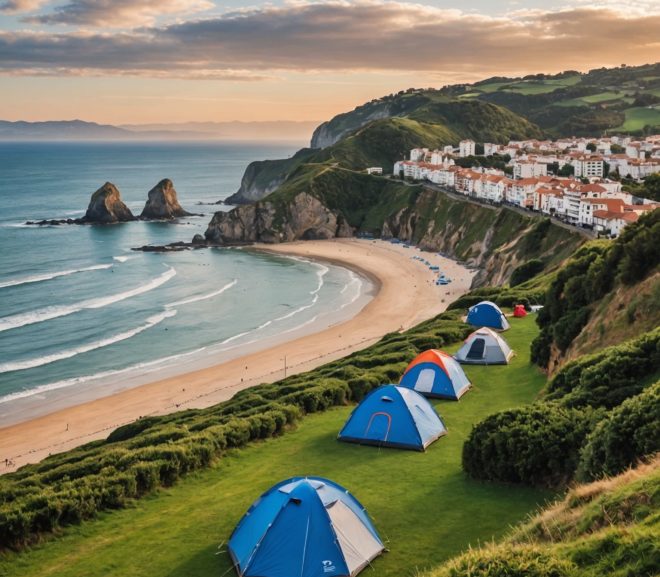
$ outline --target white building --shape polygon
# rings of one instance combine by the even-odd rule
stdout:
[[[497,144],[491,143],[484,143],[484,155],[486,156],[490,156],[498,153],[501,148],[501,146]]]
[[[534,178],[547,175],[547,165],[543,163],[539,163],[532,160],[517,160],[512,162],[513,168],[513,174],[514,178],[519,179]]]
[[[475,156],[476,144],[473,140],[462,140],[459,144],[459,157]]]
[[[604,162],[601,156],[583,156],[574,160],[573,166],[575,170],[574,172],[576,177],[580,178],[581,177],[590,178],[594,177],[601,178],[604,176]]]

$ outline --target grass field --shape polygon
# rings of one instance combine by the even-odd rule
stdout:
[[[450,432],[423,453],[337,443],[336,435],[353,407],[344,407],[306,417],[295,432],[230,453],[212,469],[192,475],[174,487],[134,504],[131,508],[102,515],[96,520],[65,531],[62,535],[21,554],[5,554],[0,561],[0,576],[79,577],[102,575],[106,577],[198,577],[233,573],[227,553],[217,547],[229,538],[231,531],[250,504],[269,486],[292,475],[323,475],[347,487],[365,505],[390,551],[376,561],[366,575],[396,577],[414,576],[417,571],[433,566],[468,547],[498,537],[553,495],[544,491],[471,481],[461,472],[461,447],[473,424],[495,411],[532,402],[546,379],[529,361],[529,342],[538,331],[532,316],[522,320],[515,319],[505,336],[518,354],[507,367],[467,367],[467,372],[475,386],[459,403],[439,402],[435,403]]]
[[[646,125],[655,126],[660,126],[660,109],[656,108],[635,107],[625,110],[625,121],[623,125],[614,130],[634,131],[643,129]]]
[[[610,92],[603,92],[598,94],[561,101],[554,104],[557,106],[567,107],[574,106],[589,106],[587,105],[612,101],[622,99],[626,93],[609,91]]]
[[[582,76],[577,75],[559,79],[535,80],[531,80],[515,82],[496,82],[474,86],[474,88],[486,93],[490,93],[502,90],[527,95],[549,93],[559,88],[572,86],[580,82]]]

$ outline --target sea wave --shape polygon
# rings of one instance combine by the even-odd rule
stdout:
[[[49,355],[26,360],[6,363],[0,363],[0,373],[24,370],[37,367],[73,357],[88,352],[108,346],[131,338],[155,326],[167,318],[175,316],[178,311],[171,309],[147,318],[144,324],[131,330],[127,331],[74,348],[62,351]]]
[[[0,332],[65,316],[87,309],[98,309],[153,290],[165,283],[176,275],[176,270],[168,266],[168,270],[159,276],[142,285],[128,291],[104,297],[83,301],[69,305],[53,306],[0,318]]]
[[[223,293],[234,286],[238,283],[238,279],[234,279],[234,280],[219,289],[206,294],[196,296],[186,299],[165,305],[170,308],[210,299]]]
[[[159,370],[167,363],[172,363],[180,361],[181,359],[204,351],[207,347],[202,347],[191,351],[132,365],[123,369],[113,370],[63,380],[38,386],[33,388],[14,392],[0,397],[0,404],[49,392],[93,381],[107,378],[129,373],[134,373],[140,371],[147,373]]]
[[[22,285],[24,284],[40,282],[50,280],[59,277],[90,271],[107,269],[113,266],[112,264],[103,264],[77,269],[73,269],[42,274],[8,280],[9,281],[0,282],[0,288]]]
[[[123,263],[129,260],[133,260],[134,259],[139,258],[139,255],[129,255],[131,256],[125,255],[122,255],[118,256],[113,256],[113,260],[114,260],[118,262]]]

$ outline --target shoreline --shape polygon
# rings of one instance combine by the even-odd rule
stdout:
[[[475,273],[448,259],[431,253],[423,253],[427,259],[439,265],[454,281],[451,285],[439,287],[434,284],[432,271],[412,257],[419,250],[385,242],[354,239],[334,239],[329,241],[301,241],[279,245],[255,245],[248,249],[311,259],[316,262],[325,262],[351,270],[369,279],[374,288],[374,297],[353,316],[317,331],[311,325],[312,333],[287,339],[282,335],[266,348],[208,367],[166,377],[153,375],[155,380],[11,425],[0,428],[0,460],[9,459],[14,465],[0,468],[0,473],[9,472],[26,463],[38,462],[50,454],[67,450],[93,440],[105,438],[113,429],[145,416],[158,415],[191,408],[204,408],[229,399],[237,391],[265,382],[272,382],[296,373],[307,371],[373,344],[387,333],[407,329],[442,312],[450,302],[468,290]]]

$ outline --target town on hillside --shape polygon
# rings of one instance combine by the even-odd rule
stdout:
[[[394,176],[417,181],[426,181],[478,200],[494,204],[506,204],[541,213],[558,219],[568,224],[592,230],[601,235],[616,237],[626,225],[637,221],[641,214],[659,207],[660,203],[623,191],[622,180],[634,183],[660,171],[660,134],[639,140],[626,136],[614,136],[602,138],[576,138],[547,141],[532,140],[512,141],[505,145],[489,143],[478,144],[471,140],[462,140],[457,148],[449,145],[440,150],[417,148],[411,150],[410,159],[396,162],[393,169]],[[372,166],[369,173],[378,173],[378,169]]]

